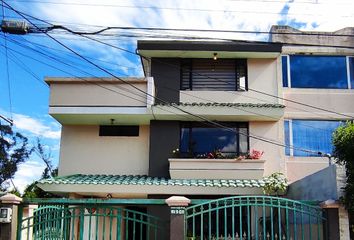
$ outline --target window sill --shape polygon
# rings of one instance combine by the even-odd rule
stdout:
[[[170,169],[169,167],[171,178],[176,179],[262,179],[264,172],[264,166],[265,160],[245,159],[246,160],[224,159],[198,159],[176,158],[169,158]]]

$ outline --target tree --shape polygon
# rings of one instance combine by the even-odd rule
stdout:
[[[347,122],[345,125],[338,127],[334,133],[333,138],[334,151],[333,154],[337,161],[339,163],[344,165],[346,169],[346,174],[347,178],[346,181],[346,185],[344,188],[344,196],[342,200],[349,213],[349,216],[351,224],[351,235],[354,236],[353,230],[354,214],[354,122]]]
[[[52,157],[50,150],[45,150],[42,144],[38,138],[37,141],[35,148],[34,146],[34,151],[43,162],[45,163],[46,167],[43,171],[42,174],[41,179],[51,178],[52,177],[56,177],[58,173],[58,168],[53,168],[53,165],[51,161],[51,155]],[[44,191],[38,187],[36,186],[37,182],[35,181],[26,187],[22,196],[22,197],[29,198],[46,198],[55,197],[55,195]]]
[[[6,191],[9,186],[5,186],[5,183],[9,181],[14,185],[12,180],[14,176],[18,169],[19,165],[28,159],[32,152],[32,148],[29,146],[27,138],[21,134],[13,131],[11,126],[7,125],[2,125],[0,122],[0,190]],[[16,191],[16,187],[14,186],[14,187]]]

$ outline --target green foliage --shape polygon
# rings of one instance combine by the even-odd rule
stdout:
[[[7,187],[3,185],[7,180],[11,180],[14,176],[18,169],[19,164],[23,163],[24,161],[28,159],[32,152],[32,148],[28,144],[28,139],[19,133],[13,132],[12,127],[7,125],[3,125],[2,126],[0,122],[0,190],[6,191]]]
[[[342,201],[348,210],[351,224],[351,235],[354,236],[353,228],[354,218],[354,122],[347,122],[346,124],[337,128],[333,135],[333,140],[334,150],[333,154],[337,161],[339,163],[344,165],[346,169],[346,174],[347,178],[346,181],[346,185],[344,189],[344,196]]]
[[[278,195],[283,194],[286,192],[288,185],[287,179],[285,178],[284,174],[280,173],[276,172],[278,173],[274,173],[269,176],[263,178],[263,180],[265,183],[264,187],[263,185],[263,190],[264,194],[271,195]]]

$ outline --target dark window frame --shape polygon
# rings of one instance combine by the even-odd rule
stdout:
[[[140,131],[140,126],[138,125],[100,125],[99,128],[99,136],[102,137],[139,137]]]
[[[190,149],[191,149],[192,131],[193,128],[209,128],[222,129],[221,127],[210,125],[209,123],[205,122],[191,122],[183,121],[185,122],[180,122],[180,129],[179,148],[181,156],[182,157],[183,157],[191,154]],[[246,152],[240,152],[240,134],[236,132],[235,132],[237,144],[236,148],[236,152],[226,152],[237,156],[244,155],[248,153],[250,149],[249,125],[249,122],[216,122],[226,127],[232,128],[236,128],[237,130],[235,131],[239,131],[239,128],[246,128],[247,130],[246,135],[247,133],[247,148]],[[182,129],[184,128],[189,128],[189,137],[188,152],[182,152],[181,148],[182,142]],[[193,155],[197,155],[202,153],[197,152]],[[209,150],[212,151],[216,149],[214,149]]]
[[[221,59],[223,58],[216,60],[210,59],[210,62],[221,60],[234,60],[235,82],[235,88],[231,90],[215,90],[211,87],[208,88],[207,91],[248,91],[248,70],[247,59],[241,58],[243,59],[227,59],[229,58]],[[202,58],[185,58],[180,60],[180,90],[189,90],[193,91],[193,61],[203,60],[204,61],[208,59]],[[240,87],[240,76],[239,76],[241,71],[244,71],[245,77],[245,87],[244,89]],[[185,87],[183,83],[184,83],[184,71],[188,71],[189,73],[189,81],[188,88]],[[208,78],[214,79],[214,77],[204,76]],[[217,82],[220,80],[216,79],[214,80]],[[204,90],[199,90],[202,91]]]

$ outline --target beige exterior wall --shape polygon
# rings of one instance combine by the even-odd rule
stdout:
[[[284,94],[284,98],[294,101],[314,106],[325,109],[329,111],[339,112],[344,114],[354,116],[354,106],[348,103],[354,103],[354,93],[352,89],[311,89],[289,88],[284,88],[283,92]],[[340,115],[319,110],[286,101],[285,102],[286,107],[285,112],[285,118],[296,119],[322,119],[326,120],[341,119],[345,119],[345,117]]]
[[[278,99],[261,94],[251,91],[242,92],[228,91],[222,91],[224,92],[216,91],[181,91],[180,98],[180,102],[211,102],[232,103],[236,102],[245,103],[279,103]],[[258,90],[273,95],[278,95],[279,93],[277,70],[278,66],[277,59],[247,59],[248,73],[248,88]]]
[[[76,82],[65,81],[61,82],[50,82],[50,106],[125,106],[129,107],[134,106],[146,106],[146,95],[128,85],[117,82],[112,82],[104,83],[104,81],[98,82],[91,81],[91,82],[80,81]],[[134,86],[145,92],[147,91],[147,85],[146,81],[133,81]]]
[[[62,130],[59,170],[59,175],[82,174],[113,174],[117,175],[124,174],[129,174],[136,175],[148,173],[149,157],[149,126],[140,126],[140,130],[139,137],[99,137],[99,126],[87,126],[63,125]]]
[[[254,149],[257,150],[264,151],[264,154],[261,159],[265,159],[264,168],[264,175],[266,176],[271,174],[275,172],[280,172],[285,173],[285,157],[284,148],[277,146],[273,144],[262,141],[251,137],[249,140],[250,142],[250,150]],[[284,142],[284,130],[283,125],[281,121],[276,122],[249,122],[249,135],[259,137],[282,143]]]

